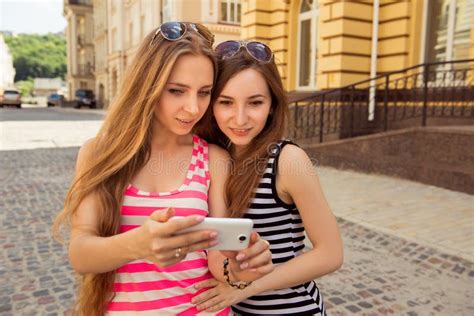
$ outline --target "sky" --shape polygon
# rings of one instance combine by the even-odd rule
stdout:
[[[54,33],[63,32],[66,26],[66,21],[62,14],[63,10],[63,0],[0,0],[0,31],[11,31],[15,33],[27,33],[46,34],[50,32]]]

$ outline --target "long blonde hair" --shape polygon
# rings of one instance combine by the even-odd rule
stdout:
[[[134,174],[146,163],[150,156],[151,133],[154,110],[174,65],[178,58],[184,54],[205,55],[213,61],[215,78],[217,69],[210,41],[189,28],[183,39],[176,41],[169,41],[158,35],[150,45],[155,32],[150,32],[143,41],[132,63],[125,74],[122,88],[109,110],[101,128],[91,145],[93,154],[88,158],[83,169],[76,176],[66,196],[63,209],[55,219],[53,227],[53,235],[60,240],[61,228],[65,225],[70,227],[71,219],[86,196],[93,193],[98,199],[98,231],[100,236],[105,237],[117,234],[119,230],[120,210],[124,191]],[[112,297],[115,271],[104,273],[79,276],[80,281],[75,309],[75,315],[104,315],[107,303]]]

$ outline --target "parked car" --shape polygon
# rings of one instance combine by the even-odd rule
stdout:
[[[0,107],[2,107],[5,105],[12,105],[18,107],[16,108],[21,108],[21,96],[19,92],[15,90],[8,89],[3,91],[3,96],[1,99]]]
[[[49,95],[47,99],[47,105],[48,107],[53,106],[61,106],[63,101],[65,100],[64,96],[56,93]]]
[[[77,89],[75,93],[75,101],[76,103],[75,108],[80,108],[83,106],[88,106],[91,108],[95,108],[96,106],[96,102],[93,91],[92,90],[84,89]]]

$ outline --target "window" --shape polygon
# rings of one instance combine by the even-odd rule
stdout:
[[[219,21],[219,22],[223,23],[234,24],[240,24],[241,20],[241,5],[240,0],[220,0]]]
[[[427,26],[425,32],[426,39],[425,42],[425,53],[423,57],[423,62],[440,62],[465,59],[469,59],[470,35],[474,13],[474,2],[469,0],[435,0],[424,2],[428,5],[427,12]]]
[[[297,87],[301,89],[316,89],[317,55],[318,18],[319,14],[317,0],[302,0],[301,2],[300,11],[298,19],[298,50]]]

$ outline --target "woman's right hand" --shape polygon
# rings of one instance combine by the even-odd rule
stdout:
[[[174,214],[173,209],[169,208],[165,210],[159,210],[152,213],[142,226],[137,229],[138,239],[138,257],[153,262],[161,267],[165,267],[173,265],[184,259],[188,253],[208,248],[217,244],[217,233],[209,230],[202,230],[193,232],[179,233],[182,230],[196,225],[203,221],[204,217],[195,215],[169,220]]]

